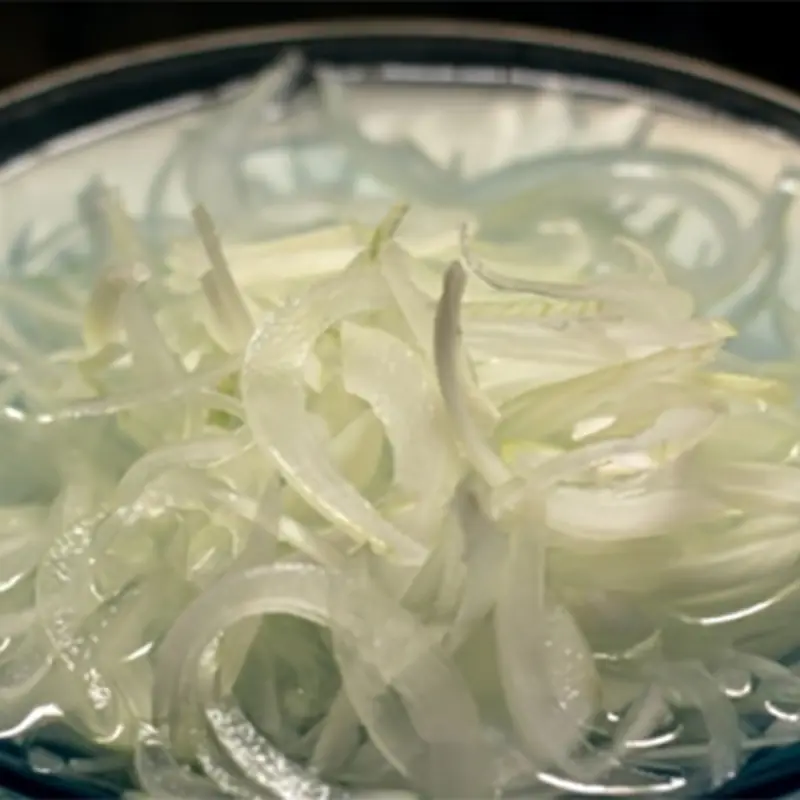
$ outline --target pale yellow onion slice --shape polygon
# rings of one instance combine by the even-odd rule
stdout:
[[[153,715],[158,726],[167,725],[171,731],[179,730],[182,717],[204,698],[198,682],[202,657],[217,636],[241,620],[268,614],[292,614],[322,625],[327,624],[327,579],[324,569],[310,565],[286,563],[234,571],[221,579],[186,608],[165,637],[156,654],[156,667],[153,691]],[[209,719],[230,756],[261,785],[274,781],[276,790],[282,783],[288,789],[305,783],[305,774],[262,739],[250,726],[236,731],[231,726],[239,727],[240,718],[230,716],[241,713],[234,707],[215,704],[208,709]],[[250,760],[254,757],[261,761],[258,765]]]
[[[400,340],[377,329],[369,329],[346,323],[341,328],[344,385],[347,390],[368,402],[384,426],[393,454],[393,482],[417,498],[423,511],[443,504],[443,499],[450,495],[457,479],[457,464],[452,445],[444,433],[444,421],[440,398],[429,373],[421,359]]]
[[[655,280],[631,276],[616,276],[597,279],[583,283],[561,283],[505,277],[489,270],[475,255],[470,246],[466,227],[461,228],[461,259],[467,269],[493,288],[504,291],[533,293],[544,297],[595,304],[597,314],[608,313],[612,315],[620,314],[634,318],[680,322],[689,319],[695,309],[692,296],[683,289]]]
[[[734,329],[724,320],[700,318],[684,321],[677,324],[671,321],[663,323],[658,320],[645,320],[625,319],[618,321],[609,321],[603,328],[605,336],[620,347],[628,359],[637,359],[668,349],[695,349],[705,346],[720,346],[735,335]]]
[[[423,261],[416,259],[392,239],[382,244],[378,266],[395,303],[419,349],[431,363],[435,363],[435,320],[437,312],[437,299],[441,294],[441,269],[428,269]],[[481,428],[492,426],[499,418],[498,410],[482,390],[471,371],[466,368],[461,375],[470,408]],[[433,292],[428,296],[413,279],[421,274],[428,274]]]
[[[800,501],[800,467],[782,464],[749,462],[721,462],[715,464],[713,472],[708,472],[707,481],[742,508],[787,511],[797,506]]]
[[[486,796],[495,777],[474,702],[459,673],[453,669],[440,643],[440,631],[426,627],[373,585],[358,564],[343,575],[333,577],[331,583],[331,622],[335,656],[342,672],[342,681],[351,703],[372,736],[373,743],[400,773],[409,777],[414,785],[436,796],[463,796],[466,792]],[[374,630],[382,630],[381,636],[375,637]]]
[[[327,713],[323,726],[308,765],[321,774],[332,774],[343,766],[359,745],[359,719],[345,691],[340,690]]]
[[[385,441],[381,423],[371,409],[365,409],[343,428],[331,442],[330,449],[332,459],[348,482],[367,498],[372,494],[371,490],[376,483],[384,483],[380,474],[385,446]]]
[[[166,344],[164,338],[140,288],[136,287],[125,291],[119,302],[119,314],[126,336],[126,343],[133,360],[133,369],[141,376],[142,382],[149,383],[169,382],[178,380],[185,374],[182,365]]]
[[[143,725],[140,731],[138,744],[135,750],[134,768],[141,787],[148,797],[168,797],[180,800],[222,800],[227,796],[209,781],[191,772],[186,766],[182,765],[171,755],[168,745],[157,731],[149,725]]]
[[[432,538],[429,557],[419,570],[410,578],[396,586],[391,576],[378,566],[371,569],[372,579],[390,595],[398,598],[403,606],[414,613],[420,621],[439,628],[453,619],[460,605],[466,573],[464,537],[456,521],[448,515],[440,524]],[[441,627],[442,635],[446,634],[446,628]]]
[[[510,471],[484,438],[472,416],[462,384],[464,354],[461,347],[460,306],[466,283],[466,275],[460,265],[452,264],[445,274],[441,299],[437,308],[434,329],[434,356],[441,393],[466,457],[490,485],[498,486],[508,482],[511,478]]]
[[[134,388],[129,391],[65,404],[50,411],[41,411],[33,417],[36,422],[43,425],[61,422],[73,421],[96,417],[108,417],[127,411],[137,411],[148,405],[166,404],[183,399],[187,404],[196,397],[201,400],[209,395],[207,402],[213,406],[217,399],[211,391],[212,387],[235,371],[239,364],[238,360],[229,359],[203,370],[181,376],[174,381]]]
[[[595,359],[585,359],[580,356],[572,357],[569,361],[551,359],[547,353],[541,353],[537,359],[528,358],[524,360],[502,359],[475,359],[475,371],[478,383],[485,394],[494,405],[501,408],[516,397],[536,388],[568,381],[576,377],[588,375],[602,365]]]
[[[27,505],[0,509],[0,524],[3,528],[0,532],[0,592],[6,591],[24,580],[37,566],[49,543],[54,527],[48,518],[47,509],[39,505]]]
[[[696,524],[724,516],[725,506],[706,497],[688,487],[678,486],[659,486],[657,480],[651,482],[614,488],[582,488],[570,486],[555,486],[546,498],[546,520],[552,530],[570,537],[605,542],[664,535],[679,528]]]
[[[198,206],[193,211],[193,219],[210,264],[210,269],[201,279],[201,284],[211,311],[215,319],[217,336],[231,353],[241,351],[252,335],[254,327],[250,312],[232,276],[212,220],[204,206]]]
[[[377,614],[384,609],[378,595],[367,598],[359,591],[351,598],[351,586],[346,583],[336,586],[337,608],[329,607],[330,576],[321,568],[305,564],[285,563],[233,572],[221,580],[186,609],[165,638],[158,652],[153,700],[154,718],[158,724],[170,723],[173,728],[197,695],[196,675],[200,658],[215,636],[240,619],[263,614],[292,614],[324,626],[333,624],[344,633],[354,636],[361,642],[366,620],[352,613],[364,598]],[[475,724],[468,697],[462,696],[455,675],[438,673],[437,661],[429,658],[419,661],[425,650],[415,645],[412,652],[407,650],[408,639],[405,635],[399,640],[391,637],[384,642],[375,641],[363,655],[383,676],[382,694],[388,683],[406,687],[409,712],[422,733],[447,732],[448,740],[455,744],[471,734],[469,726]],[[237,763],[268,746],[260,737],[254,739],[251,728],[232,730],[230,726],[239,727],[241,719],[217,706],[209,710],[213,726],[227,738],[227,750],[235,758],[232,748],[238,743],[245,746]],[[288,778],[288,770],[296,770],[272,748],[272,766],[261,758],[259,770],[264,781]],[[374,719],[373,710],[361,707],[362,720],[378,742],[396,727],[396,721]],[[419,693],[436,685],[436,702],[426,706]],[[363,697],[366,686],[354,685],[348,689]],[[405,675],[403,664],[422,670]],[[397,758],[390,750],[384,754],[391,761]],[[413,674],[423,683],[418,684],[411,680]],[[292,772],[301,781],[303,775]]]
[[[318,424],[323,441],[329,441],[330,459],[341,477],[370,502],[380,499],[388,481],[385,471],[385,442],[382,427],[370,409],[364,409],[334,437],[328,440],[318,418],[311,417],[311,424]],[[351,537],[323,518],[312,508],[289,486],[283,490],[284,515],[280,517],[279,537],[315,560],[330,566],[340,561],[353,546]]]
[[[492,610],[496,602],[509,554],[508,536],[498,527],[485,511],[475,494],[463,482],[457,489],[453,504],[454,512],[464,539],[463,559],[465,567],[465,573],[462,591],[457,610],[444,644],[450,649],[455,649],[465,641],[473,630]]]
[[[150,451],[134,462],[120,480],[115,493],[122,503],[129,502],[143,491],[146,485],[160,473],[180,466],[199,467],[211,467],[227,461],[242,453],[249,443],[249,436],[246,431],[225,435],[210,435],[172,445],[168,445]]]
[[[53,664],[54,658],[51,645],[45,632],[39,624],[30,625],[19,637],[13,638],[7,652],[0,656],[0,700],[13,709],[26,702],[48,674]]]
[[[546,581],[547,528],[542,524],[536,498],[530,498],[523,507],[528,513],[517,517],[509,555],[496,602],[494,625],[500,679],[509,713],[527,754],[540,769],[552,766],[566,770],[571,777],[579,777],[582,769],[574,758],[574,750],[583,738],[584,730],[596,703],[597,680],[591,651],[569,612],[553,602]]]
[[[787,414],[776,413],[774,408],[761,410],[751,405],[744,409],[733,409],[727,414],[721,415],[712,433],[703,443],[700,449],[703,458],[708,458],[711,463],[724,463],[729,461],[746,462],[779,462],[792,458],[793,452],[797,452],[797,446],[800,441],[800,430]]]
[[[352,420],[367,408],[367,404],[359,398],[346,391],[340,373],[331,377],[319,391],[309,398],[308,407],[310,412],[323,419],[331,436],[335,436],[343,430]],[[337,359],[339,350],[337,346]]]
[[[342,790],[327,785],[309,771],[305,771],[280,754],[263,736],[247,718],[233,699],[224,698],[215,701],[205,709],[206,717],[217,741],[240,770],[255,784],[279,800],[293,800],[298,797],[312,797],[318,800],[347,800],[348,794]]]
[[[300,389],[271,378],[260,377],[253,380],[256,385],[245,388],[245,400],[259,417],[252,422],[255,438],[275,460],[287,481],[304,500],[357,543],[366,544],[378,552],[400,561],[418,562],[423,557],[424,548],[391,525],[336,469],[328,454],[329,444],[302,407],[303,397]]]
[[[383,142],[374,140],[362,133],[357,116],[352,113],[347,87],[333,71],[328,68],[319,67],[315,71],[314,76],[323,106],[323,125],[354,154],[360,168],[377,179],[383,185],[406,196],[418,198],[425,202],[440,204],[445,199],[450,200],[456,193],[448,180],[450,176],[422,151],[403,142]],[[402,160],[393,155],[398,148],[404,154]]]
[[[267,795],[263,788],[253,786],[251,782],[244,777],[237,766],[216,742],[212,742],[209,737],[205,737],[205,741],[199,742],[196,746],[196,760],[199,766],[208,779],[213,783],[228,797],[242,798],[240,800],[273,800],[274,794]]]
[[[396,305],[403,317],[416,346],[429,360],[433,361],[434,339],[434,318],[436,310],[436,302],[421,290],[413,280],[414,268],[419,268],[420,262],[415,260],[413,256],[394,241],[387,241],[382,248],[378,266]]]
[[[225,246],[228,268],[238,287],[249,296],[283,300],[295,289],[329,277],[344,270],[367,244],[371,231],[366,232],[353,223],[324,227],[300,234],[264,241],[233,241]],[[414,218],[423,216],[419,210],[412,208],[409,219],[398,233],[395,248],[413,260],[452,257],[457,253],[457,230],[454,224],[451,230],[425,232]],[[194,241],[177,244],[168,257],[170,286],[181,292],[193,291],[200,276],[200,250]]]
[[[288,483],[313,507],[331,522],[350,534],[355,541],[385,552],[400,560],[422,561],[424,549],[385,520],[355,488],[340,476],[329,459],[327,444],[318,425],[314,425],[307,412],[299,371],[318,336],[329,327],[348,317],[379,307],[386,297],[385,288],[378,276],[361,262],[340,277],[317,286],[299,303],[288,306],[261,326],[249,345],[241,378],[243,402],[255,441],[277,463]]]
[[[186,142],[178,153],[183,174],[183,196],[189,198],[192,204],[204,203],[219,221],[232,227],[246,229],[254,223],[253,214],[243,214],[245,208],[238,196],[239,189],[231,164],[218,156],[220,151],[229,152],[249,145],[254,134],[262,128],[265,116],[280,118],[294,110],[295,90],[303,73],[304,61],[299,51],[290,50],[276,59],[232,102],[213,103],[212,110],[195,130],[190,131]]]
[[[37,623],[23,634],[10,652],[0,655],[0,697],[9,704],[31,692],[48,673],[53,662],[57,645],[52,635],[55,629],[49,623],[57,624],[62,615],[70,624],[74,621],[73,612],[76,606],[87,610],[88,588],[85,584],[69,585],[74,569],[74,562],[87,552],[90,522],[88,527],[83,525],[96,511],[97,499],[108,487],[108,477],[99,475],[95,465],[78,456],[71,460],[65,452],[62,457],[70,464],[66,471],[70,478],[51,508],[48,522],[57,532],[49,544],[36,575],[35,592]],[[71,558],[73,569],[51,572],[48,568]],[[78,682],[103,684],[94,674],[78,675]],[[108,725],[100,725],[107,731],[115,729],[115,711],[109,715]]]
[[[675,462],[701,440],[716,421],[714,413],[702,407],[685,409],[669,409],[659,416],[650,427],[633,437],[595,441],[570,451],[551,454],[545,449],[533,463],[520,469],[518,477],[495,492],[492,502],[496,515],[503,515],[522,501],[531,491],[546,492],[563,482],[571,483],[583,481],[589,476],[596,480],[643,475],[659,466],[669,465],[670,471],[675,472]],[[666,487],[670,484],[669,473],[665,473]],[[708,508],[720,507],[711,503]],[[547,503],[545,494],[542,502]]]
[[[119,695],[109,679],[107,670],[101,669],[92,661],[97,644],[97,634],[90,622],[93,614],[100,627],[110,624],[116,609],[113,602],[106,609],[93,597],[85,583],[85,561],[90,549],[96,527],[106,518],[107,511],[102,509],[93,515],[74,523],[56,537],[38,572],[36,582],[37,607],[47,639],[54,655],[69,671],[71,684],[87,699],[91,714],[88,724],[99,736],[113,738],[118,735],[121,717],[124,713]]]
[[[96,601],[85,586],[87,553],[109,545],[120,531],[133,536],[144,534],[135,526],[151,521],[182,507],[205,509],[215,503],[228,504],[241,515],[255,515],[254,509],[238,500],[224,485],[198,477],[180,482],[178,473],[159,475],[161,486],[154,482],[128,506],[121,506],[109,515],[102,509],[70,526],[55,539],[37,574],[37,603],[45,627],[58,657],[84,686],[95,716],[93,724],[106,735],[118,727],[120,710],[117,694],[97,660],[98,646],[112,638],[109,634],[99,640],[94,628],[115,626],[121,630],[125,615],[140,613],[142,609],[124,610],[115,598],[95,609]],[[87,616],[89,612],[96,621],[87,627]],[[166,596],[162,595],[164,606],[169,607]],[[85,587],[81,594],[74,586]],[[124,585],[120,597],[125,600]],[[130,565],[135,574],[136,562]]]
[[[696,707],[703,717],[709,737],[708,755],[712,786],[717,787],[735,776],[741,760],[741,738],[738,727],[736,711],[731,703],[721,692],[713,679],[702,665],[697,663],[667,663],[657,665],[654,671],[661,684],[674,693],[686,704]]]
[[[125,294],[147,281],[150,272],[145,263],[141,246],[130,218],[118,192],[101,186],[97,211],[113,249],[112,262],[103,266],[104,270],[98,278],[88,301],[84,319],[84,340],[90,352],[96,352],[115,341],[122,331],[122,322],[120,314],[120,305]]]
[[[728,529],[697,536],[678,544],[678,553],[665,565],[670,579],[683,589],[693,584],[705,588],[721,585],[743,585],[746,581],[780,575],[790,570],[791,566],[800,555],[800,521],[789,512],[783,513],[772,512],[761,516],[749,517]]]
[[[711,358],[714,346],[705,345],[684,349],[667,349],[645,357],[602,368],[562,383],[532,389],[514,398],[503,407],[503,420],[498,426],[495,435],[499,441],[540,438],[571,428],[575,423],[588,417],[612,410],[630,394],[660,380],[677,378],[691,372]]]
[[[502,320],[496,321],[464,320],[464,343],[472,358],[538,360],[544,356],[554,361],[569,364],[574,361],[585,361],[599,365],[616,362],[625,358],[625,349],[611,339],[606,326],[591,320],[581,323],[557,325],[544,320]]]

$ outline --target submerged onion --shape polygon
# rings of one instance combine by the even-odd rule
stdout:
[[[298,88],[302,62],[292,55],[271,68],[249,96],[217,114],[164,169],[183,165],[195,206],[191,225],[162,224],[156,196],[144,224],[130,216],[119,194],[97,183],[80,198],[79,231],[34,245],[23,235],[13,245],[1,298],[37,320],[27,327],[11,312],[0,325],[2,437],[15,462],[3,477],[0,513],[0,714],[7,737],[46,735],[56,717],[99,755],[58,761],[63,774],[132,771],[144,796],[271,798],[403,798],[687,795],[729,780],[757,745],[800,739],[800,692],[793,621],[800,606],[800,426],[794,365],[748,361],[750,321],[767,310],[787,254],[784,229],[796,182],[787,172],[766,193],[725,165],[632,142],[631,146],[536,158],[512,174],[469,180],[404,143],[373,142],[358,126],[344,85],[328,72],[316,75],[317,96]],[[321,201],[270,205],[269,186],[253,184],[230,153],[257,151],[262,116],[289,129],[310,115],[328,127],[354,168],[411,201],[376,209]],[[682,262],[666,246],[678,218],[691,212],[702,217],[717,249]],[[97,266],[90,289],[74,269],[43,277],[41,263],[68,239],[72,255]],[[640,221],[650,200],[668,197],[672,210],[648,227]],[[781,336],[791,337],[791,311],[782,303],[772,323]],[[757,204],[756,217],[742,223],[729,194]],[[37,743],[30,756],[39,765],[55,757]],[[269,216],[283,206],[285,225]]]

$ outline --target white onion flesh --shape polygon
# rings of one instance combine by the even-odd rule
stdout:
[[[796,185],[788,172],[765,193],[722,164],[636,146],[538,157],[507,177],[507,193],[491,176],[471,182],[405,142],[380,142],[359,130],[346,88],[324,70],[314,77],[322,100],[298,89],[301,59],[281,59],[234,108],[219,112],[178,154],[195,208],[180,240],[161,241],[165,263],[153,255],[118,193],[98,185],[80,200],[86,261],[97,263],[91,290],[70,269],[50,277],[42,267],[64,232],[34,251],[22,236],[9,262],[29,259],[29,273],[14,274],[0,288],[0,428],[9,452],[0,479],[0,727],[11,738],[57,717],[134,769],[143,796],[403,800],[418,798],[682,795],[726,782],[758,745],[800,739],[800,681],[796,671],[800,510],[800,380],[792,363],[748,361],[752,317],[769,310]],[[383,193],[374,203],[254,201],[267,190],[215,152],[259,149],[266,114],[280,130],[321,124]],[[684,214],[711,226],[717,255],[682,264],[668,246]],[[784,297],[772,325],[791,350],[796,326]],[[759,205],[746,225],[716,181]],[[648,228],[631,220],[661,198],[674,205]],[[742,331],[708,311],[727,307]],[[389,189],[411,201],[391,205]]]

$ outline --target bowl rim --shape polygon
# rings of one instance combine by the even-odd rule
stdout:
[[[576,53],[589,53],[697,78],[765,100],[800,115],[800,94],[771,83],[705,60],[645,45],[557,28],[420,16],[411,18],[396,17],[331,20],[319,19],[306,22],[253,26],[177,38],[117,51],[90,59],[25,80],[0,91],[0,109],[84,80],[130,68],[220,49],[311,39],[335,39],[343,36],[386,38],[409,36],[458,40],[494,40],[531,46],[553,47]]]

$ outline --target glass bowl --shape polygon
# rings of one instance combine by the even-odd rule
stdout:
[[[772,86],[690,59],[570,33],[494,25],[427,20],[301,24],[228,33],[155,46],[98,60],[0,93],[0,261],[6,273],[57,271],[81,244],[75,233],[76,198],[96,177],[120,187],[132,212],[146,221],[154,248],[164,246],[171,234],[171,220],[183,219],[198,196],[213,206],[217,187],[194,183],[178,165],[184,143],[209,107],[226,102],[241,83],[288,48],[300,50],[312,65],[333,68],[349,85],[362,132],[377,142],[414,141],[438,169],[436,186],[416,182],[409,191],[428,191],[432,203],[439,191],[474,192],[477,198],[501,198],[529,179],[530,164],[599,147],[681,151],[687,158],[711,156],[736,170],[739,186],[729,201],[745,219],[758,212],[753,197],[800,165],[800,98]],[[278,120],[244,151],[233,149],[228,166],[240,185],[222,186],[243,208],[276,207],[299,194],[371,199],[383,191],[324,134],[288,133]],[[51,764],[26,765],[24,735],[11,738],[0,758],[0,782],[25,796],[111,796],[115,787],[102,781],[60,775]],[[731,796],[753,793],[766,798],[791,787],[793,752],[759,756],[730,786]],[[691,259],[703,232],[685,219],[670,230],[676,258]],[[794,207],[786,247],[785,262],[799,267],[800,207]],[[782,289],[787,298],[800,297],[800,269],[785,271]],[[751,348],[766,347],[754,320]]]

